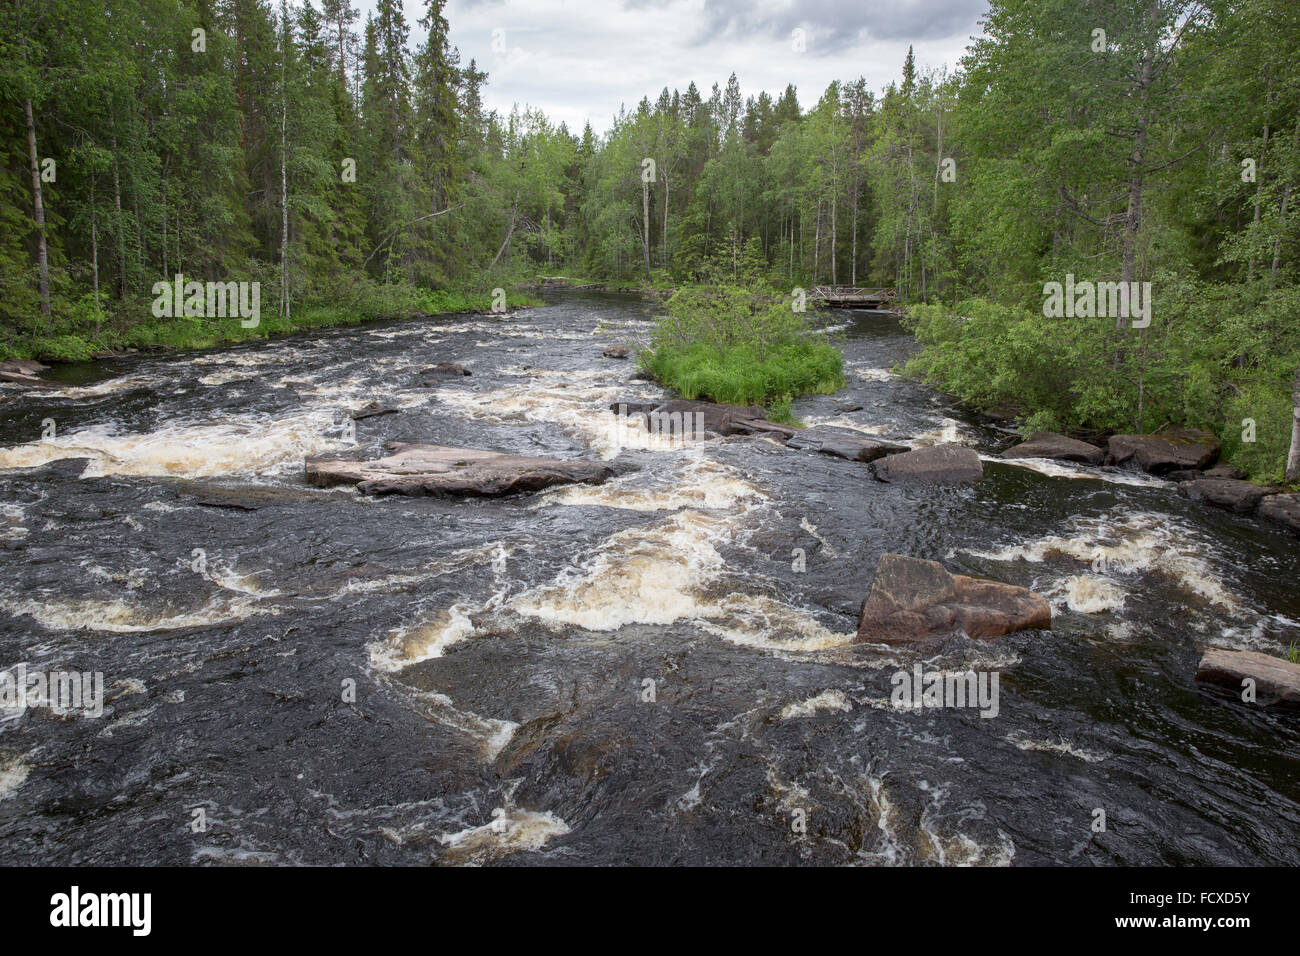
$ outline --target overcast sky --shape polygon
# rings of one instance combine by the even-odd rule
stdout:
[[[899,76],[908,45],[914,45],[918,67],[955,67],[987,6],[985,0],[657,0],[449,0],[446,9],[452,43],[460,49],[463,66],[472,58],[490,75],[483,96],[488,107],[507,112],[513,104],[536,106],[577,134],[588,119],[597,133],[607,130],[621,103],[633,109],[643,95],[654,100],[663,88],[684,90],[693,79],[704,98],[734,70],[746,97],[764,90],[775,96],[789,83],[795,83],[803,109],[813,105],[830,82],[863,76],[876,92]],[[424,0],[403,0],[414,43],[422,37],[417,22],[424,12]],[[358,0],[363,19],[374,7],[374,0]],[[795,30],[803,31],[804,52],[795,52]]]

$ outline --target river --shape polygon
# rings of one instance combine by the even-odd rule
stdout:
[[[801,420],[921,443],[956,440],[988,455],[979,484],[937,487],[880,484],[866,465],[739,436],[667,449],[625,446],[607,406],[665,394],[601,348],[647,336],[656,307],[628,295],[547,290],[544,306],[501,316],[458,316],[373,324],[191,354],[129,356],[57,369],[58,390],[4,388],[0,446],[0,668],[103,673],[103,716],[32,709],[0,717],[0,864],[322,864],[1300,864],[1300,724],[1192,682],[1204,645],[1278,652],[1300,636],[1300,547],[1283,529],[1189,503],[1160,479],[1108,469],[994,457],[1014,436],[891,371],[916,345],[890,314],[835,312],[849,383],[841,393],[796,401]],[[504,499],[373,498],[304,484],[303,456],[349,447],[348,413],[374,399],[401,411],[356,422],[356,442],[374,451],[393,438],[612,462],[620,474],[608,482]],[[926,654],[850,643],[876,563],[886,551],[939,560],[952,570],[1034,588],[1053,603],[1054,627]],[[903,710],[890,704],[891,676],[921,660],[930,669],[997,671],[1001,682],[997,717],[966,708]],[[442,361],[464,363],[474,374],[438,388],[418,388],[418,370]]]

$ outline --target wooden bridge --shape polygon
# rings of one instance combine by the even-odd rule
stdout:
[[[817,286],[812,289],[809,297],[814,303],[833,308],[852,308],[889,309],[896,296],[896,290],[889,288],[881,288],[871,289],[847,286]]]

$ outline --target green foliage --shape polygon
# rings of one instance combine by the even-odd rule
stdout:
[[[835,392],[844,385],[842,356],[834,346],[817,338],[802,316],[793,312],[789,303],[770,293],[733,286],[689,286],[678,290],[668,302],[668,314],[659,321],[653,334],[651,349],[642,355],[642,364],[659,381],[689,399],[705,398],[729,404],[769,404],[773,412],[790,419],[790,401],[801,394]]]

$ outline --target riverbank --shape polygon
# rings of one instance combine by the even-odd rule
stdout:
[[[261,340],[336,327],[354,326],[386,318],[419,318],[455,314],[489,314],[501,311],[500,298],[489,292],[470,292],[462,290],[419,290],[402,287],[389,287],[350,302],[298,305],[288,318],[274,313],[271,305],[258,316],[256,326],[246,327],[238,317],[210,318],[201,316],[155,317],[150,308],[152,300],[140,299],[118,305],[112,312],[105,311],[97,317],[82,310],[78,315],[56,318],[42,331],[27,335],[0,334],[0,361],[14,359],[47,362],[73,362],[132,352],[186,351]],[[517,286],[505,289],[505,312],[542,304],[538,298]]]

